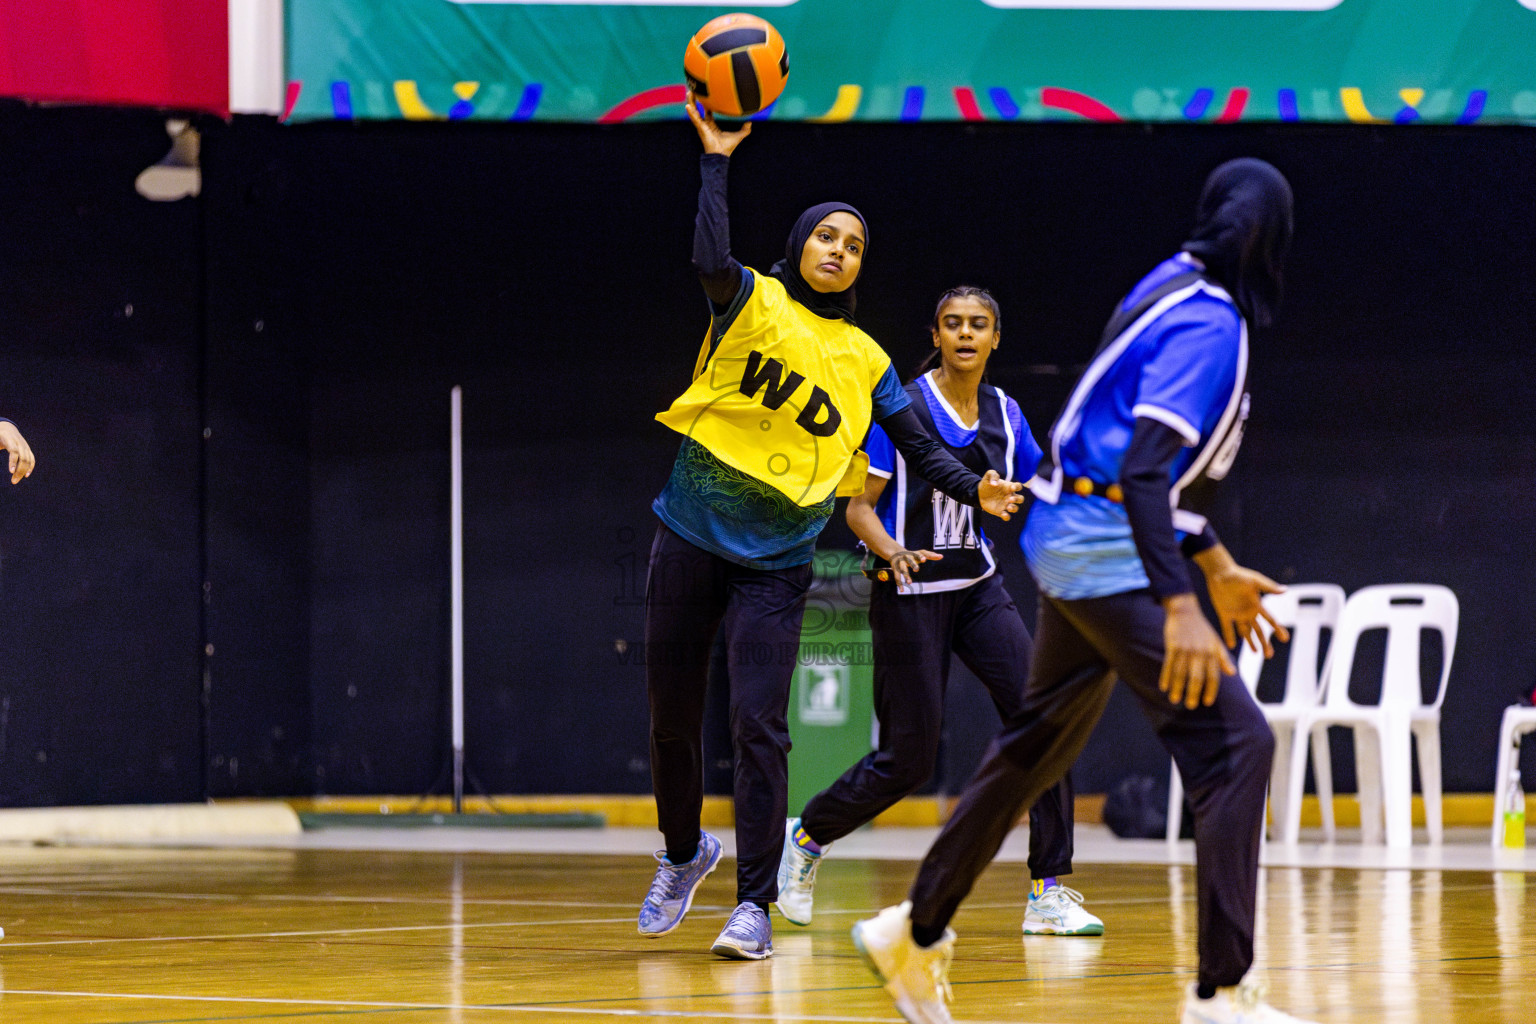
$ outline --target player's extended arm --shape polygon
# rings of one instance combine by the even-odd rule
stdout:
[[[36,462],[35,457],[29,445],[12,422],[0,419],[0,446],[9,452],[8,467],[13,485],[32,474]]]
[[[917,474],[943,493],[964,504],[976,506],[1007,521],[1020,504],[1022,483],[1003,480],[994,469],[979,477],[968,469],[927,433],[916,413],[909,406],[878,421],[907,463]]]
[[[704,147],[704,153],[701,157],[701,185],[695,227],[693,262],[706,293],[719,310],[728,307],[740,287],[742,266],[730,253],[727,195],[727,180],[730,155],[751,130],[751,121],[735,132],[721,131],[710,113],[700,113],[690,88],[688,95],[687,111]]]
[[[929,550],[908,550],[899,545],[886,529],[875,509],[886,485],[885,478],[872,474],[867,474],[864,492],[849,499],[845,515],[849,527],[871,552],[889,563],[902,585],[911,583],[911,574],[917,572],[923,562],[930,559],[940,560],[943,556]]]
[[[1162,422],[1139,416],[1122,463],[1120,482],[1133,539],[1152,591],[1165,609],[1165,652],[1159,685],[1170,701],[1191,708],[1214,703],[1223,675],[1236,674],[1232,659],[1199,608],[1172,521],[1172,507],[1169,499],[1171,467],[1184,443],[1182,436]],[[1191,539],[1191,549],[1209,541],[1216,545],[1214,530]]]

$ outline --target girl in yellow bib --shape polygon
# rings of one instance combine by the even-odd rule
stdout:
[[[868,460],[859,449],[872,422],[878,422],[909,464],[940,491],[1005,518],[1018,507],[1020,484],[968,470],[925,432],[885,352],[855,324],[855,284],[868,242],[868,227],[854,206],[834,202],[810,208],[794,224],[783,259],[765,275],[745,268],[730,255],[726,192],[728,158],[752,126],[726,133],[689,98],[688,111],[705,148],[693,260],[710,303],[711,321],[688,389],[658,420],[684,435],[669,481],[653,506],[661,521],[652,550],[647,588],[646,646],[653,785],[665,847],[639,915],[639,933],[656,938],[680,925],[697,888],[721,859],[720,841],[702,830],[702,721],[711,648],[719,631],[727,649],[733,747],[739,904],[712,947],[722,957],[757,960],[773,953],[767,906],[777,898],[777,871],[787,800],[788,701],[816,538],[831,516],[836,495],[862,491]]]

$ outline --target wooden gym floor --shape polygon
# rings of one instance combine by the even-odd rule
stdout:
[[[48,848],[0,848],[0,1020],[7,1024],[176,1024],[240,1022],[295,1024],[544,1021],[896,1021],[898,1016],[853,951],[846,932],[853,921],[901,898],[915,869],[911,861],[830,856],[820,875],[816,922],[800,930],[775,917],[777,956],[760,963],[728,962],[707,951],[734,900],[734,861],[727,860],[705,884],[687,921],[673,935],[650,941],[636,935],[633,918],[652,871],[645,855],[451,852],[437,850]],[[1266,867],[1262,878],[1258,958],[1277,1006],[1326,1022],[1530,1022],[1536,1016],[1536,877],[1522,871]],[[954,923],[960,939],[952,975],[957,1020],[1038,1024],[1173,1021],[1179,987],[1192,976],[1196,917],[1192,868],[1186,865],[1081,863],[1071,880],[1107,924],[1104,938],[1022,937],[1019,930],[1025,869],[1018,863],[995,863]]]

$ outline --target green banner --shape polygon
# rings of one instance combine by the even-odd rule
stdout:
[[[791,72],[783,96],[760,117],[811,121],[1013,120],[1298,121],[1381,123],[1536,123],[1536,0],[817,0],[788,0],[712,5],[686,0],[553,2],[482,0],[286,0],[288,117],[606,122],[681,117],[683,46],[704,21],[741,10],[770,20],[786,39]]]

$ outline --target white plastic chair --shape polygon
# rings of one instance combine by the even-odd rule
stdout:
[[[1509,786],[1509,779],[1518,749],[1516,743],[1519,737],[1536,730],[1536,707],[1515,705],[1507,708],[1502,716],[1497,758],[1491,840],[1493,847],[1502,847],[1504,837],[1503,812]]]
[[[1284,593],[1266,596],[1262,602],[1271,615],[1292,634],[1287,656],[1284,694],[1279,702],[1259,704],[1277,739],[1270,784],[1274,829],[1278,834],[1290,812],[1287,801],[1290,766],[1293,755],[1292,737],[1300,718],[1317,707],[1321,692],[1320,680],[1326,678],[1327,662],[1318,668],[1324,630],[1334,631],[1345,601],[1345,590],[1334,584],[1291,584]],[[1324,735],[1313,740],[1314,771],[1326,829],[1333,832],[1331,765]],[[1237,673],[1251,692],[1256,692],[1265,660],[1262,651],[1254,651],[1245,643],[1240,648]],[[1171,842],[1177,839],[1182,822],[1183,786],[1176,764],[1171,768],[1167,834]],[[1266,639],[1272,632],[1267,622],[1259,620]]]
[[[1348,597],[1332,645],[1322,702],[1297,722],[1288,785],[1284,841],[1293,845],[1299,840],[1299,811],[1305,763],[1299,754],[1305,735],[1326,737],[1328,727],[1335,725],[1353,728],[1363,837],[1366,842],[1381,842],[1384,821],[1386,846],[1402,848],[1412,845],[1412,762],[1410,741],[1416,742],[1430,840],[1438,845],[1443,839],[1441,793],[1440,713],[1453,660],[1459,617],[1458,599],[1447,587],[1433,585],[1400,584],[1365,587]],[[1380,697],[1376,704],[1356,704],[1348,691],[1360,635],[1378,627],[1388,631]],[[1443,655],[1440,676],[1432,701],[1423,701],[1420,668],[1421,631],[1434,629],[1442,634]]]

